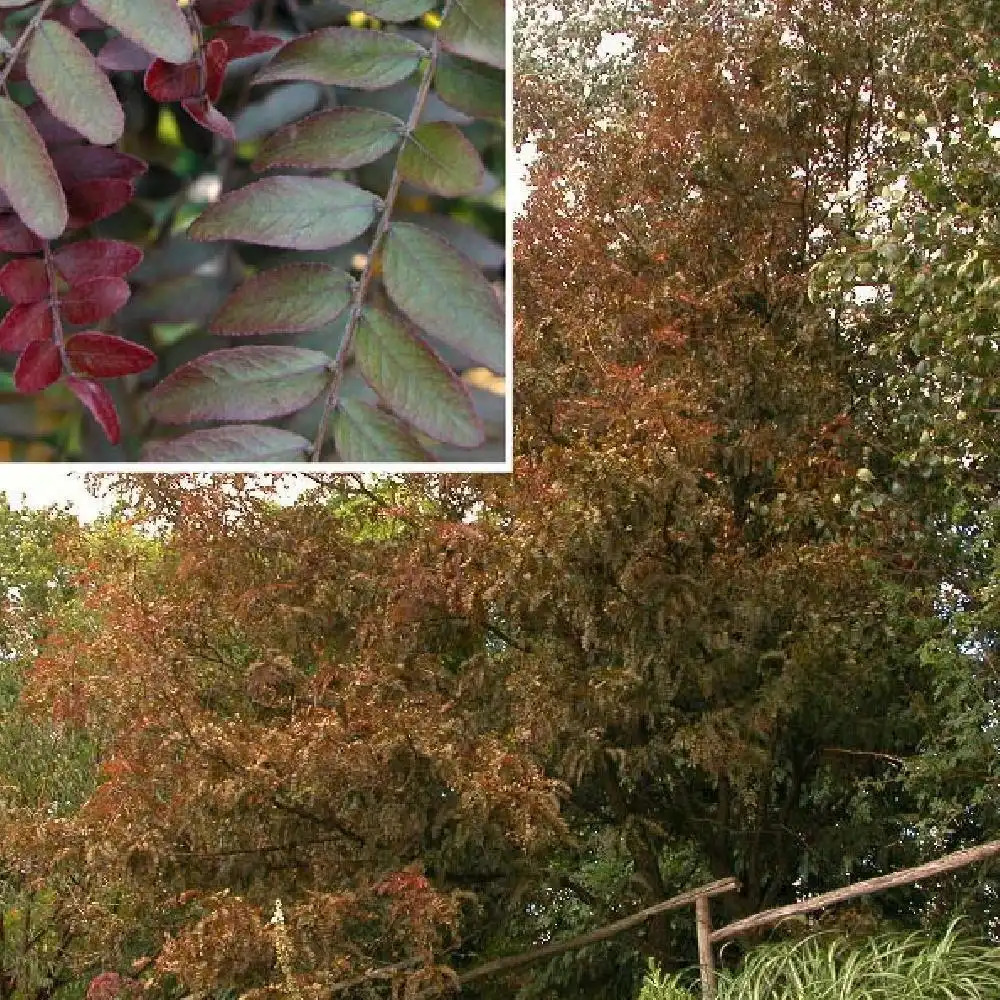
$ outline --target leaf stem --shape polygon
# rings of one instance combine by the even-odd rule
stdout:
[[[4,64],[0,72],[0,89],[6,90],[8,78],[27,43],[32,35],[56,0],[43,0],[39,8],[18,38],[11,49],[6,55]]]
[[[429,52],[428,62],[419,85],[411,112],[405,125],[404,138],[394,163],[392,175],[384,200],[382,213],[368,252],[366,263],[355,290],[343,336],[333,361],[333,375],[320,418],[311,460],[315,463],[320,462],[331,415],[338,405],[344,369],[375,273],[376,260],[389,228],[392,211],[402,183],[399,162],[406,145],[419,122],[430,91],[440,52],[440,36],[436,31]],[[446,0],[441,14],[442,22],[453,4],[453,0]]]
[[[72,365],[66,349],[64,332],[59,307],[58,280],[53,260],[49,241],[45,241],[43,248],[44,263],[49,287],[49,303],[53,324],[53,337],[59,352],[65,374],[69,375],[73,374]]]

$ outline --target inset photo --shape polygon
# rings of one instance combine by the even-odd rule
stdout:
[[[175,469],[317,463],[348,469],[509,471],[511,459],[511,308],[507,190],[510,107],[505,0],[91,0],[0,0],[0,461]]]

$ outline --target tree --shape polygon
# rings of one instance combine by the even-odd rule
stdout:
[[[504,9],[499,0],[385,2],[372,0],[353,14],[337,5],[218,0],[137,0],[124,6],[105,0],[25,0],[0,11],[6,57],[0,72],[0,292],[6,301],[0,320],[0,349],[18,356],[4,389],[18,395],[46,392],[41,408],[59,413],[40,457],[173,461],[264,460],[428,461],[502,459],[502,414],[461,374],[482,367],[477,384],[496,387],[506,363],[503,298],[502,199],[504,89]],[[37,441],[33,405],[17,400],[2,434]],[[73,395],[103,431],[101,445],[81,419]],[[170,435],[169,428],[193,424],[189,434]],[[115,316],[115,334],[102,329]]]

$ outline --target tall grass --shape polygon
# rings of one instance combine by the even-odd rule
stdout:
[[[924,934],[879,934],[858,941],[832,932],[817,933],[803,939],[761,946],[748,954],[738,970],[719,970],[717,1000],[1000,1000],[1000,949],[961,936],[954,920],[940,939],[930,939]],[[651,965],[638,1000],[691,1000],[699,994],[696,976],[691,971],[665,977]]]

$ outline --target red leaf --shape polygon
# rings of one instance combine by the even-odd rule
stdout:
[[[40,252],[44,246],[44,242],[26,227],[14,213],[7,214],[0,214],[0,252],[7,253],[25,253]]]
[[[102,385],[89,379],[69,375],[65,381],[69,388],[86,407],[102,428],[111,444],[117,444],[120,440],[120,425],[114,403],[107,389]]]
[[[220,39],[226,43],[229,60],[239,59],[252,55],[270,51],[282,45],[284,40],[280,37],[256,31],[244,26],[225,26],[217,30],[213,40]]]
[[[77,371],[84,374],[104,378],[115,377],[143,372],[157,362],[156,354],[147,348],[126,339],[96,331],[87,331],[71,336],[66,343],[67,353]]]
[[[60,302],[61,313],[66,322],[77,324],[90,324],[111,315],[123,306],[130,296],[128,283],[118,277],[98,277],[72,287],[62,298]]]
[[[92,14],[81,4],[74,4],[69,10],[67,19],[70,26],[78,31],[85,30],[105,30],[105,24]]]
[[[197,60],[179,64],[173,64],[160,59],[155,59],[146,70],[143,83],[146,93],[155,100],[162,102],[172,102],[201,94],[203,85],[201,66]]]
[[[88,145],[63,147],[51,151],[51,158],[65,189],[84,181],[99,179],[120,179],[131,180],[145,173],[148,167],[142,160],[106,147]]]
[[[131,244],[121,241],[96,239],[83,241],[66,246],[57,252],[53,258],[57,269],[70,285],[77,285],[98,277],[123,277],[142,262],[143,252]]]
[[[130,201],[134,193],[134,186],[132,182],[124,179],[95,179],[77,183],[65,191],[69,215],[68,228],[79,228],[109,216],[118,211]]]
[[[96,57],[99,65],[106,70],[113,71],[121,71],[144,72],[152,62],[153,58],[149,53],[124,37],[118,37],[110,40],[101,48]]]
[[[235,142],[236,135],[231,122],[221,114],[207,98],[201,98],[190,98],[183,100],[181,104],[185,111],[197,122],[210,131]]]
[[[254,0],[196,0],[195,8],[200,19],[204,25],[214,25],[230,19],[250,7]]]
[[[206,80],[204,92],[210,102],[217,101],[221,93],[225,71],[229,60],[228,48],[226,42],[218,38],[214,38],[205,46],[205,66]]]
[[[35,303],[49,296],[49,283],[44,261],[39,258],[23,258],[10,261],[0,269],[0,293],[12,303],[21,304]]]
[[[11,351],[20,351],[32,341],[50,339],[53,333],[53,321],[51,305],[47,302],[36,302],[28,305],[17,305],[10,309],[0,323],[0,350]]]
[[[57,381],[62,373],[62,362],[58,348],[52,340],[35,340],[26,346],[20,356],[14,371],[14,383],[17,390],[24,393],[38,392]]]

